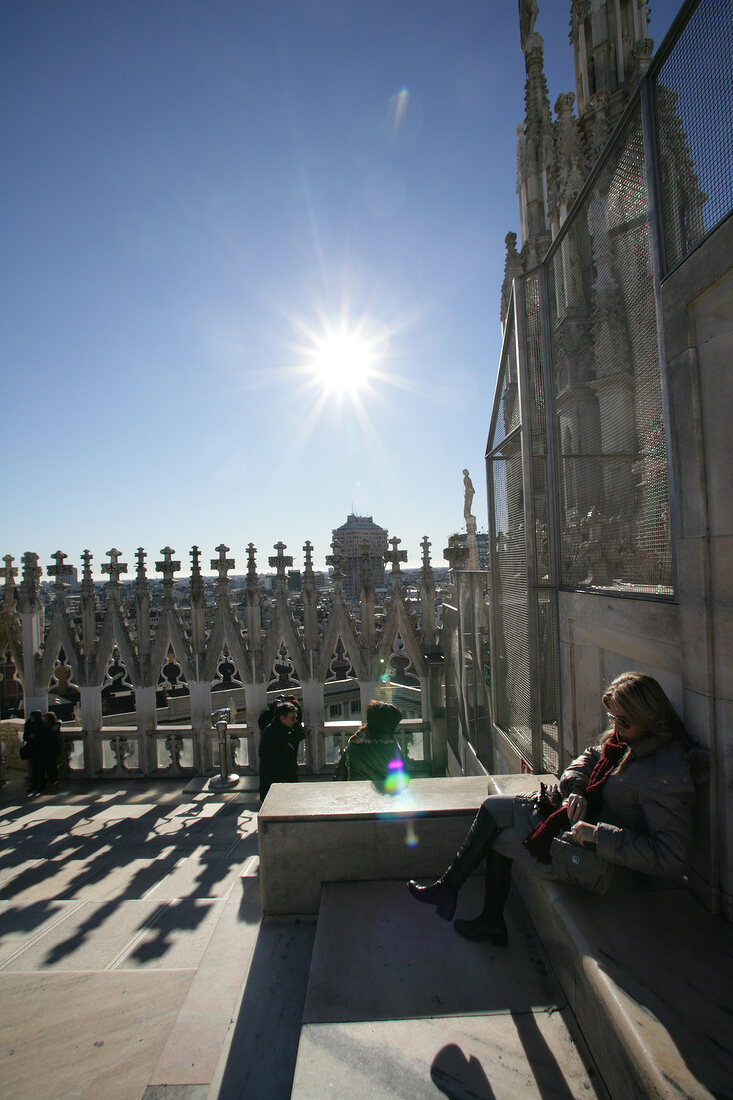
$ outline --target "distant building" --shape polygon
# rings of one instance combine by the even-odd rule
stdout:
[[[300,570],[292,569],[287,571],[287,586],[289,592],[301,592],[303,587],[302,580],[302,574]]]
[[[384,556],[388,548],[388,531],[375,524],[371,516],[360,516],[349,514],[346,523],[332,532],[333,539],[339,542],[345,558],[345,577],[344,590],[347,597],[358,597],[361,588],[364,547],[368,546],[368,552],[372,583],[375,588],[383,588],[385,584],[385,563]]]

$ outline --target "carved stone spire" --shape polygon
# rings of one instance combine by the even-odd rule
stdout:
[[[4,580],[4,585],[3,602],[5,609],[13,608],[15,601],[15,594],[16,590],[14,578],[18,575],[18,569],[13,567],[14,556],[9,555],[5,555],[3,559],[5,566],[0,571],[0,575]]]
[[[66,601],[66,593],[73,571],[72,567],[64,565],[64,559],[68,556],[59,550],[52,555],[55,564],[47,567],[47,574],[56,578],[54,586],[55,599],[58,604],[64,605]]]
[[[574,100],[572,92],[559,95],[555,105],[557,115],[556,132],[556,146],[557,152],[556,175],[557,197],[560,207],[557,213],[557,225],[561,225],[583,185],[587,172],[582,132],[579,125],[572,112]]]
[[[174,603],[173,590],[175,579],[175,573],[181,569],[181,562],[177,560],[173,561],[174,550],[168,546],[159,551],[163,556],[163,560],[156,563],[156,571],[162,573],[164,593],[164,602],[168,607]]]
[[[332,553],[326,556],[326,564],[332,568],[332,578],[335,589],[342,590],[345,577],[345,560],[342,548],[339,540],[334,538],[330,544]]]
[[[93,556],[89,550],[85,549],[81,555],[82,567],[81,601],[82,623],[82,635],[85,658],[85,673],[88,683],[93,675],[94,652],[96,635],[96,598],[91,566]]]
[[[22,558],[22,580],[19,591],[20,597],[20,607],[22,611],[31,612],[38,610],[39,582],[43,570],[37,565],[39,556],[31,552],[25,552]]]
[[[527,36],[524,49],[526,67],[524,141],[521,158],[523,177],[517,181],[520,198],[520,210],[524,215],[524,238],[522,244],[533,261],[537,262],[545,255],[550,243],[550,219],[548,206],[554,156],[554,137],[547,85],[543,64],[543,40],[539,34],[533,32]]]
[[[578,115],[588,148],[595,155],[603,146],[598,144],[604,128],[610,133],[621,115],[629,99],[648,67],[653,44],[648,37],[648,0],[628,0],[624,5],[615,0],[571,0],[570,38],[573,54]]]
[[[128,567],[126,563],[120,562],[121,552],[115,548],[113,548],[106,552],[110,558],[110,562],[101,564],[101,572],[109,574],[109,580],[107,586],[107,592],[108,598],[116,601],[119,600],[120,589],[119,578],[122,573],[127,573]]]
[[[275,556],[268,557],[268,562],[270,566],[276,569],[276,583],[278,596],[285,596],[287,589],[287,580],[285,572],[286,567],[293,567],[293,557],[283,553],[287,546],[280,541],[272,547],[278,552]]]
[[[369,545],[365,540],[362,547],[361,568],[361,580],[359,596],[361,620],[361,630],[364,647],[367,652],[371,652],[375,634],[375,591],[371,563],[371,557]]]
[[[423,635],[425,642],[428,647],[434,646],[436,638],[435,595],[434,573],[431,565],[430,552],[430,542],[426,534],[421,541],[422,555],[421,582],[419,593],[420,597]]]
[[[147,672],[150,650],[151,635],[150,626],[150,592],[146,572],[145,560],[147,555],[143,547],[138,547],[136,553],[135,608],[136,628],[138,651],[141,665]]]
[[[317,600],[318,596],[315,581],[312,558],[313,554],[313,547],[309,539],[303,546],[305,558],[302,595],[303,607],[303,619],[304,633],[307,649],[314,650],[317,646],[318,639],[317,616]]]
[[[369,544],[365,541],[362,545],[361,562],[361,590],[367,593],[373,592],[374,588],[371,566],[371,553]]]
[[[259,591],[258,577],[256,565],[256,547],[250,542],[247,547],[247,556],[248,562],[246,580],[247,591],[251,595]]]
[[[211,568],[217,572],[217,586],[220,598],[228,596],[228,571],[235,568],[235,559],[226,557],[230,548],[222,543],[215,548],[218,555],[218,559],[211,559]]]
[[[247,632],[250,649],[254,651],[259,645],[262,632],[261,619],[261,606],[259,586],[256,564],[256,547],[250,542],[247,547],[247,555],[248,561],[246,583]]]
[[[307,540],[303,547],[305,558],[303,577],[303,589],[310,592],[315,591],[315,574],[313,568],[312,558],[313,554],[313,547],[311,541]]]
[[[584,117],[584,133],[591,160],[597,159],[607,142],[611,132],[612,126],[609,116],[609,98],[607,93],[602,90],[591,95]]]
[[[391,564],[391,579],[393,585],[401,583],[401,579],[400,562],[407,562],[407,551],[397,549],[402,540],[396,537],[393,537],[387,541],[391,544],[392,549],[384,554],[385,563]]]
[[[149,587],[146,572],[145,560],[147,555],[143,547],[138,547],[136,551],[136,568],[135,597],[138,602],[149,597]]]
[[[517,236],[515,232],[510,232],[505,236],[506,253],[504,277],[502,285],[500,313],[502,326],[505,324],[512,290],[512,285],[514,278],[521,274],[523,269],[521,259],[516,247],[517,241]]]
[[[430,550],[431,544],[427,535],[424,535],[421,541],[422,559],[421,575],[423,583],[434,583],[434,576],[431,564]]]
[[[94,600],[94,587],[91,568],[91,563],[94,557],[89,550],[85,549],[81,555],[82,561],[82,581],[81,590],[83,599],[90,599]]]
[[[191,560],[190,598],[192,607],[195,605],[203,605],[204,599],[204,586],[200,566],[200,558],[201,552],[198,546],[194,545],[189,552]]]

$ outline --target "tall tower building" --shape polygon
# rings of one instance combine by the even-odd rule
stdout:
[[[654,44],[648,37],[648,10],[646,0],[570,0],[570,37],[573,53],[575,91],[560,94],[551,113],[543,57],[543,39],[534,29],[539,7],[538,0],[519,0],[520,38],[526,69],[524,122],[517,126],[517,188],[520,228],[519,252],[515,234],[508,234],[505,278],[502,293],[502,318],[504,322],[511,278],[536,266],[543,258],[568,213],[589,172],[650,63]]]
[[[347,597],[358,597],[360,592],[364,557],[368,553],[372,584],[376,588],[385,586],[385,554],[388,548],[388,531],[378,526],[371,516],[358,516],[352,513],[347,518],[346,523],[332,532],[333,538],[340,544],[345,560],[345,578],[344,589]]]

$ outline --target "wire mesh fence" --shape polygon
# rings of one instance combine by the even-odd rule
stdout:
[[[657,152],[657,163],[663,232],[665,272],[676,266],[733,208],[733,11],[730,0],[706,0],[696,7],[656,71],[653,85]]]

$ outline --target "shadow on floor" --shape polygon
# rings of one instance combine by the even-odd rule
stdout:
[[[315,918],[264,918],[257,940],[218,1095],[218,1100],[286,1100],[290,1097],[300,1037],[302,1018],[316,927]]]

